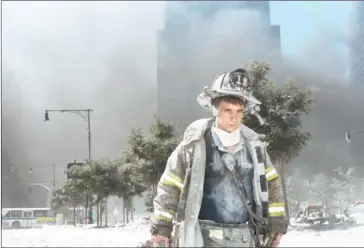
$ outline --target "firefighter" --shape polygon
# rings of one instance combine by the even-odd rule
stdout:
[[[253,114],[263,121],[258,114],[260,102],[253,96],[248,72],[243,67],[219,75],[213,82],[210,88],[205,87],[204,91],[197,98],[199,104],[213,114],[212,118],[198,120],[189,125],[181,142],[169,157],[165,170],[158,184],[157,195],[154,201],[154,210],[151,226],[151,242],[153,246],[192,247],[245,247],[276,246],[280,238],[287,230],[288,222],[285,216],[284,200],[279,176],[266,151],[265,145],[260,139],[260,135],[241,123],[245,114]],[[173,239],[171,234],[174,229]]]

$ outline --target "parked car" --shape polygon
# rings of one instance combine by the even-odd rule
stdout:
[[[296,215],[296,219],[295,217],[297,223],[302,223],[313,224],[318,223],[322,224],[329,220],[329,215],[326,210],[325,206],[324,206],[320,204],[309,204],[300,210],[300,212]]]

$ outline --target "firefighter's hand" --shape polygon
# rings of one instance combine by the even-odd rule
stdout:
[[[277,233],[275,236],[275,237],[272,244],[273,247],[279,247],[281,239],[283,236],[283,234]]]
[[[167,247],[171,246],[169,244],[169,238],[166,237],[161,235],[152,235],[152,239],[153,247]]]

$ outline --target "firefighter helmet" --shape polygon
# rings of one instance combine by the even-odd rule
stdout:
[[[215,78],[210,88],[205,87],[203,92],[198,96],[197,101],[204,109],[212,111],[212,100],[225,96],[233,96],[244,100],[246,105],[244,109],[246,113],[248,111],[250,112],[258,109],[261,102],[254,97],[252,93],[252,88],[251,81],[249,78],[248,72],[242,68],[237,69],[227,72],[223,73]]]

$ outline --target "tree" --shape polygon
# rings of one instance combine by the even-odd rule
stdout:
[[[111,160],[93,160],[84,165],[76,166],[78,165],[73,166],[67,171],[68,179],[63,187],[52,194],[50,201],[50,205],[55,209],[72,204],[80,204],[84,203],[86,193],[88,193],[91,205],[97,205],[97,225],[102,227],[102,214],[105,208],[107,197],[114,195],[123,198],[125,202],[130,204],[129,210],[132,209],[132,202],[131,198],[135,195],[141,195],[145,190],[145,185],[140,173],[136,173],[137,167],[131,165],[126,162],[124,157],[119,159]],[[107,225],[107,213],[106,215],[105,227]]]
[[[293,176],[287,176],[289,177],[285,177],[285,181],[287,193],[287,202],[290,213],[294,213],[299,211],[300,204],[300,192],[302,188],[302,185],[298,183],[299,182],[292,177]]]
[[[85,167],[86,171],[85,176],[87,177],[82,177],[84,181],[88,186],[90,192],[95,195],[95,203],[97,207],[97,220],[98,226],[102,226],[102,214],[104,211],[104,203],[108,197],[114,194],[120,186],[119,169],[118,165],[114,163],[110,160],[92,160]],[[107,218],[105,224],[107,226]]]
[[[331,207],[330,205],[332,197],[331,180],[328,176],[322,173],[317,173],[319,174],[314,175],[312,182],[308,182],[308,191],[309,199],[314,202],[323,204],[330,208]]]
[[[80,206],[84,206],[85,202],[85,192],[81,192],[75,186],[72,182],[72,181],[69,180],[65,182],[65,183],[61,188],[52,192],[51,193],[48,199],[48,204],[50,208],[54,211],[59,212],[63,212],[68,213],[68,209],[72,206],[74,210],[74,225],[76,225],[76,215],[75,211],[76,207]]]
[[[307,144],[311,137],[310,133],[302,131],[302,122],[301,118],[303,114],[309,114],[313,100],[311,90],[300,89],[293,79],[288,79],[281,87],[267,79],[270,69],[269,64],[254,62],[249,65],[249,71],[253,84],[252,86],[254,95],[262,102],[260,114],[265,120],[265,125],[261,126],[255,117],[247,116],[243,122],[259,133],[265,134],[269,145],[267,149],[273,161],[281,161],[286,164],[296,158]]]
[[[355,168],[349,168],[347,169],[340,166],[334,170],[338,175],[332,179],[331,187],[333,191],[333,205],[342,212],[344,208],[356,201],[357,195],[356,179],[354,175]]]
[[[66,183],[59,189],[52,192],[48,200],[48,204],[51,209],[55,211],[62,211],[66,210],[69,206],[75,206],[83,205],[84,203],[84,192],[78,192],[78,191],[70,181],[66,181]]]
[[[130,216],[130,220],[134,219],[133,218],[133,196],[137,195],[141,196],[146,189],[147,188],[143,180],[142,174],[137,172],[137,168],[134,164],[125,162],[124,159],[120,159],[113,161],[118,168],[118,176],[120,183],[115,188],[113,194],[119,197],[119,198],[123,198],[123,219],[124,223],[129,223],[129,214]]]
[[[249,69],[253,85],[253,91],[255,95],[262,103],[260,114],[265,120],[267,125],[261,126],[256,118],[249,116],[246,117],[244,122],[259,133],[265,134],[269,144],[268,151],[272,159],[276,164],[280,173],[285,192],[284,172],[281,164],[287,163],[297,157],[305,146],[310,138],[310,134],[302,131],[302,126],[301,115],[309,113],[312,102],[312,95],[310,90],[304,90],[298,87],[292,78],[280,87],[267,79],[270,68],[268,64],[255,62],[249,65]],[[129,139],[129,143],[131,147],[127,154],[139,168],[139,172],[143,174],[146,184],[150,185],[147,205],[151,211],[152,207],[151,201],[154,197],[156,193],[156,186],[165,168],[168,157],[176,146],[178,142],[175,138],[175,127],[170,123],[164,123],[156,117],[156,124],[151,127],[151,137],[145,137],[140,130],[133,130]]]
[[[269,144],[267,148],[269,154],[272,160],[275,164],[281,176],[285,200],[287,202],[286,190],[284,176],[285,176],[283,163],[284,165],[296,158],[307,144],[311,137],[310,133],[302,131],[302,115],[309,113],[313,102],[312,91],[299,88],[294,79],[289,79],[281,86],[279,86],[268,79],[268,75],[270,71],[270,66],[266,63],[253,62],[249,66],[249,71],[252,82],[252,89],[255,96],[262,102],[260,114],[265,120],[265,125],[261,126],[256,117],[248,116],[245,118],[244,123],[259,133],[266,135],[266,140]],[[286,203],[286,212],[289,217],[289,211]]]
[[[65,191],[71,194],[73,192],[84,195],[87,193],[90,197],[95,196],[94,202],[92,204],[97,206],[97,225],[101,227],[102,223],[99,218],[100,214],[100,204],[105,197],[107,197],[114,182],[111,180],[115,180],[117,170],[111,171],[107,166],[109,161],[99,160],[94,161],[90,161],[86,164],[82,165],[76,165],[71,167],[67,172],[68,177],[67,184],[69,188],[74,189],[71,191]],[[110,177],[110,175],[114,175],[114,177]],[[84,211],[88,211],[87,209]]]
[[[134,165],[136,169],[136,172],[140,174],[143,181],[148,189],[146,201],[147,210],[152,211],[152,200],[155,196],[157,192],[157,185],[161,176],[165,169],[168,158],[178,144],[178,139],[176,139],[175,126],[169,122],[164,122],[155,116],[156,123],[150,126],[150,137],[145,136],[141,130],[132,130],[132,133],[129,138],[130,149],[124,153],[125,161]]]

